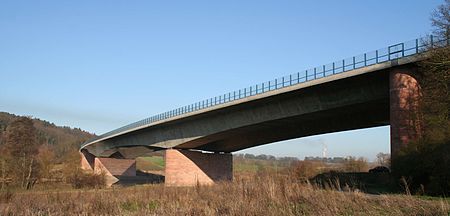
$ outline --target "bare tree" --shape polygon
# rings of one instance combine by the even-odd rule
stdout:
[[[390,154],[386,153],[383,153],[381,152],[376,155],[377,159],[377,163],[381,166],[384,166],[389,167],[390,165]]]
[[[5,143],[1,146],[2,150],[1,151],[8,168],[8,175],[12,177],[15,183],[19,183],[22,188],[30,189],[37,180],[39,172],[38,165],[35,161],[38,153],[38,148],[39,146],[36,137],[36,130],[31,119],[27,117],[20,117],[11,123],[6,130]]]
[[[449,38],[450,34],[450,0],[445,0],[445,3],[441,5],[432,13],[431,18],[431,23],[434,28],[434,29],[433,33],[442,37]]]

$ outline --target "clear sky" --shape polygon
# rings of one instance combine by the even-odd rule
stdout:
[[[431,11],[444,0],[369,0],[261,1],[252,1],[91,1],[41,1],[1,0],[0,8],[0,110],[21,115],[29,115],[63,125],[81,128],[88,131],[100,134],[158,113],[237,89],[316,66],[429,34],[431,30],[429,19]],[[356,155],[373,159],[378,152],[389,152],[389,127],[383,127],[303,138],[249,149],[243,152],[272,154],[278,156],[320,156],[325,143],[328,148],[328,156]]]

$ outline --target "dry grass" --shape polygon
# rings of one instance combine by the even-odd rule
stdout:
[[[212,186],[202,186],[181,188],[156,185],[140,186],[99,190],[84,190],[60,192],[32,192],[19,192],[5,199],[0,199],[0,215],[449,215],[450,205],[447,201],[441,199],[433,200],[426,200],[411,196],[401,195],[383,195],[379,196],[369,195],[354,191],[342,192],[335,190],[322,190],[307,184],[297,183],[288,176],[275,174],[260,174],[250,179],[237,177],[232,183],[222,183]]]

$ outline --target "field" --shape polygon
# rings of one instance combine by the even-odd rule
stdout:
[[[177,187],[165,187],[161,184],[96,190],[55,190],[15,192],[2,192],[0,196],[0,215],[448,215],[450,211],[450,201],[439,198],[423,198],[405,195],[370,195],[342,188],[320,189],[306,183],[297,182],[289,176],[275,173],[260,173],[249,178],[243,178],[238,175],[232,183],[221,183],[211,186],[201,186],[181,188]]]
[[[252,159],[234,160],[234,182],[222,182],[211,186],[179,187],[166,187],[162,184],[151,184],[125,187],[121,186],[105,189],[89,189],[79,190],[71,189],[70,185],[52,183],[39,185],[32,190],[0,191],[0,215],[450,215],[450,199],[394,194],[375,195],[361,192],[360,182],[370,183],[375,182],[381,185],[386,185],[382,178],[378,178],[362,173],[355,175],[351,175],[352,179],[344,180],[349,177],[344,174],[338,178],[332,177],[328,185],[321,184],[321,187],[310,183],[287,166],[286,162]],[[164,158],[157,155],[150,157],[137,158],[137,168],[143,173],[161,173],[164,169]],[[353,185],[344,182],[357,183]]]

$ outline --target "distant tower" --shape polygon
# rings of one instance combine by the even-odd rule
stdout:
[[[323,145],[322,158],[325,158],[323,159],[327,158],[327,145],[324,143]]]

